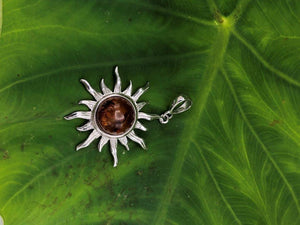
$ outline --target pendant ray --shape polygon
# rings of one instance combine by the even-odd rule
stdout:
[[[135,127],[137,129],[139,129],[143,131],[147,131],[147,128],[142,125],[139,121],[137,121]]]
[[[117,139],[110,139],[110,143],[111,153],[113,155],[114,161],[114,167],[116,167],[118,163],[117,152]]]
[[[88,146],[93,141],[97,138],[101,136],[100,135],[96,130],[94,130],[85,141],[77,146],[76,149],[77,151]]]
[[[94,90],[88,82],[89,81],[87,81],[84,79],[80,79],[80,82],[84,85],[86,89],[97,101],[101,99],[102,95],[102,94]]]
[[[79,131],[80,131],[84,132],[95,128],[93,127],[91,122],[89,122],[87,123],[82,126],[75,128]]]
[[[132,81],[130,81],[130,83],[128,87],[123,91],[123,95],[124,94],[128,96],[131,96],[132,92]]]
[[[118,66],[116,66],[115,69],[116,81],[114,89],[114,93],[121,93],[121,81],[118,71]]]
[[[108,138],[104,136],[102,136],[99,142],[98,147],[99,152],[101,152],[104,145],[108,142],[109,138]]]
[[[153,119],[153,115],[150,115],[146,113],[142,112],[138,112],[138,119],[152,120]],[[159,116],[158,117],[159,119]]]
[[[135,131],[131,131],[127,136],[129,138],[133,141],[137,143],[144,149],[146,149],[146,146],[143,139],[137,136],[134,132]]]
[[[74,112],[64,117],[64,119],[68,120],[77,119],[75,118],[87,119],[87,120],[91,119],[91,112],[89,111],[76,111],[78,112]]]
[[[135,103],[139,98],[149,87],[149,82],[147,82],[147,84],[143,87],[138,89],[132,97],[134,99]]]
[[[141,103],[137,103],[137,107],[138,111],[142,109],[147,103],[145,102],[139,102]]]
[[[97,102],[96,101],[86,100],[82,100],[77,104],[82,104],[87,106],[88,108],[92,110],[96,104]]]
[[[125,146],[125,147],[129,152],[128,140],[126,136],[124,137],[118,138],[118,139],[123,146]]]
[[[105,85],[104,80],[103,78],[101,81],[101,87],[103,94],[109,94],[113,92]]]

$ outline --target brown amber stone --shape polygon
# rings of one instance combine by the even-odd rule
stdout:
[[[126,98],[119,96],[114,96],[106,99],[99,105],[96,114],[96,120],[97,124],[102,131],[111,135],[120,135],[126,133],[132,126],[135,120],[135,110],[131,103]]]

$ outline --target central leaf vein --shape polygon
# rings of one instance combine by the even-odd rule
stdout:
[[[194,99],[193,114],[190,118],[187,124],[182,133],[185,135],[188,133],[190,134],[187,138],[183,138],[178,148],[179,150],[175,156],[175,160],[171,169],[171,171],[163,192],[160,203],[158,206],[154,219],[153,224],[164,224],[167,215],[168,209],[172,199],[173,194],[177,186],[182,167],[184,163],[186,155],[191,145],[192,139],[195,135],[196,127],[199,122],[202,113],[206,105],[206,103],[212,89],[214,81],[219,70],[223,62],[223,58],[229,41],[230,33],[227,27],[221,26],[218,29],[218,33],[215,39],[215,43],[213,46],[211,53],[208,58],[207,66],[201,80],[201,88],[199,88],[198,98]]]

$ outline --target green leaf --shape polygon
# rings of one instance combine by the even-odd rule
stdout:
[[[102,224],[147,224],[162,225],[166,224],[209,225],[300,225],[300,122],[299,106],[300,98],[300,2],[296,0],[171,0],[90,0],[86,1],[66,0],[0,0],[0,215],[4,220],[5,225]],[[148,150],[143,150],[134,142],[129,142],[130,152],[119,144],[118,149],[119,165],[113,169],[113,160],[107,145],[99,154],[96,141],[86,148],[76,152],[74,147],[87,137],[88,133],[79,133],[74,128],[85,122],[81,120],[65,121],[62,117],[72,112],[87,109],[77,104],[80,99],[93,99],[79,82],[80,77],[88,80],[95,89],[99,90],[99,80],[104,77],[108,86],[113,88],[114,80],[112,69],[117,64],[124,88],[132,81],[135,90],[150,80],[150,89],[141,99],[150,103],[142,109],[149,113],[163,113],[175,97],[181,94],[189,96],[193,102],[192,108],[186,113],[174,116],[168,124],[162,125],[156,121],[143,122],[149,131],[136,133],[145,140]]]

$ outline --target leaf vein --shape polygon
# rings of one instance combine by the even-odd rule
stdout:
[[[206,25],[210,26],[214,26],[216,24],[212,21],[209,21],[201,19],[188,15],[175,11],[177,12],[172,11],[167,8],[159,7],[160,6],[155,6],[147,4],[141,3],[141,1],[134,1],[130,3],[147,8],[151,10],[163,13],[166,15],[169,15],[184,19],[198,24]]]
[[[195,140],[193,138],[193,143],[199,151],[199,152],[207,170],[215,185],[217,190],[226,206],[233,216],[235,220],[236,220],[238,224],[242,225],[241,221],[239,219],[236,215],[231,206],[225,197],[221,189],[219,184],[214,175],[213,172],[210,167],[208,162],[205,157],[201,148]]]
[[[2,0],[0,0],[0,38],[2,34],[3,17],[3,4]]]
[[[47,174],[53,170],[55,168],[68,162],[74,158],[81,156],[82,158],[82,155],[80,154],[74,154],[70,156],[63,159],[63,160],[56,164],[52,165],[49,167],[45,169],[35,176],[24,185],[8,199],[1,209],[1,211],[5,211],[4,210],[10,202],[25,190],[32,184],[41,177]]]
[[[234,99],[240,112],[243,119],[251,132],[257,141],[261,146],[266,155],[278,173],[289,190],[292,197],[295,203],[297,209],[300,214],[300,207],[295,192],[282,171],[274,159],[265,145],[258,135],[248,119],[243,110],[239,100],[232,84],[229,77],[224,69],[222,69],[222,73],[228,85]]]
[[[126,34],[131,34],[135,35],[138,34],[142,34],[151,36],[152,35],[153,37],[153,33],[149,32],[150,33],[144,32],[135,32],[131,33],[127,32],[109,33],[103,33],[93,32],[87,31],[72,27],[65,26],[63,25],[53,24],[49,24],[47,25],[43,25],[34,27],[30,27],[21,29],[17,29],[5,32],[6,33],[3,33],[2,37],[8,36],[15,33],[19,33],[24,32],[41,30],[46,29],[60,29],[68,31],[76,32],[82,34],[92,36],[120,36]]]
[[[226,51],[230,35],[230,31],[223,27],[220,27],[218,31],[217,35],[215,39],[215,44],[208,59],[207,66],[204,74],[201,79],[202,88],[199,88],[198,98],[193,107],[195,109],[193,115],[189,119],[189,123],[184,129],[182,133],[185,135],[189,133],[189,138],[182,138],[183,142],[180,142],[178,149],[180,150],[175,157],[175,159],[171,169],[170,174],[164,189],[160,203],[157,208],[156,213],[154,217],[153,224],[157,224],[159,225],[164,224],[170,203],[171,203],[172,197],[177,186],[186,155],[190,147],[191,143],[191,139],[195,134],[196,129],[195,127],[198,123],[201,115],[203,111],[213,86],[214,81],[219,69],[223,62],[223,58]]]
[[[166,55],[158,57],[152,58],[154,57],[147,57],[135,59],[123,60],[117,60],[114,62],[110,61],[98,63],[90,64],[81,64],[77,65],[67,66],[54,70],[52,70],[47,72],[41,73],[15,81],[11,83],[0,88],[0,93],[18,84],[19,84],[31,81],[42,77],[50,76],[57,73],[67,71],[73,71],[84,69],[98,68],[106,66],[119,64],[127,65],[141,63],[149,63],[160,62],[169,59],[175,59],[189,57],[194,57],[205,53],[209,50],[205,50],[201,51],[198,51],[181,54]]]
[[[282,79],[291,84],[295,86],[300,87],[300,82],[288,76],[288,75],[277,69],[270,64],[256,51],[254,47],[243,38],[237,31],[233,30],[232,31],[233,35],[243,44],[247,47],[262,64],[263,65],[269,70],[275,74]]]

